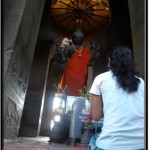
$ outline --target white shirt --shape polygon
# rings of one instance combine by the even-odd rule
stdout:
[[[137,91],[133,93],[128,93],[121,88],[116,80],[116,78],[111,71],[108,71],[97,76],[94,81],[90,91],[90,93],[97,95],[102,95],[103,107],[104,119],[102,131],[99,137],[96,142],[97,147],[108,150],[135,150],[139,149],[144,148],[144,82],[142,78],[139,78],[141,82],[140,81],[139,87]]]

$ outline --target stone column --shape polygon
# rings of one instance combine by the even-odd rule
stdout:
[[[50,52],[49,48],[51,43],[49,41],[43,40],[39,40],[38,39],[37,44],[35,51],[34,59],[33,63],[28,87],[24,105],[19,132],[19,136],[28,137],[37,137],[39,133],[41,118],[43,109],[45,94],[45,83],[47,76],[47,69],[49,61],[49,52]]]
[[[3,132],[4,138],[8,139],[17,137],[20,124],[21,117],[24,104],[25,97],[32,63],[38,33],[42,15],[44,6],[45,0],[12,0],[14,1],[5,0],[3,7],[3,16],[4,20],[3,25],[4,25],[3,34],[3,42],[2,40],[3,45],[2,49],[3,53],[3,109],[3,128],[4,134]]]

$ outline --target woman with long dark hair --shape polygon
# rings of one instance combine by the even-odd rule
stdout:
[[[103,117],[104,121],[101,133],[96,140],[96,146],[97,150],[105,149],[106,150],[135,150],[144,149],[144,82],[142,78],[136,73],[131,49],[125,46],[118,46],[113,49],[109,55],[108,62],[109,71],[106,72],[99,75],[95,78],[90,91],[92,95],[91,104],[91,112],[93,120],[98,120]]]

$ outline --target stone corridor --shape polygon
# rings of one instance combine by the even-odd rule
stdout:
[[[52,61],[55,52],[53,49],[56,34],[53,29],[49,26],[47,16],[47,10],[49,7],[49,0],[29,0],[13,1],[5,0],[3,10],[4,25],[3,36],[3,47],[2,52],[4,56],[3,59],[3,97],[2,101],[3,105],[2,109],[3,113],[3,138],[1,142],[3,150],[78,150],[88,150],[88,147],[79,146],[71,147],[66,144],[58,144],[49,142],[48,134],[50,117],[52,113],[52,101],[54,94],[54,89],[53,84],[58,82],[62,74],[65,65],[60,65]],[[137,70],[141,75],[144,80],[145,76],[145,66],[146,38],[145,27],[146,29],[145,18],[146,2],[139,0],[121,0],[119,1],[109,0],[113,14],[111,27],[105,35],[93,39],[101,44],[101,51],[100,56],[96,59],[94,68],[93,77],[100,73],[105,71],[106,65],[106,51],[108,47],[119,43],[123,43],[128,45],[133,48],[133,52],[135,63]]]

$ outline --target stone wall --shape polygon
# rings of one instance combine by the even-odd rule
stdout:
[[[30,73],[38,32],[42,14],[44,5],[44,0],[12,0],[14,1],[4,0],[4,17],[3,46],[3,55],[4,53],[3,62],[4,65],[3,70],[3,83],[4,87],[3,102],[3,120],[4,138],[14,138],[18,135],[18,131],[22,114],[28,81]],[[116,6],[111,3],[115,0],[109,0],[115,10],[120,8],[120,10],[116,11],[114,15],[115,22],[113,22],[112,27],[109,34],[105,37],[106,41],[105,42],[107,46],[103,45],[102,46],[105,51],[109,44],[110,45],[122,42],[131,45],[131,43],[133,40],[133,45],[134,57],[137,69],[141,74],[144,78],[144,52],[145,48],[144,29],[144,1],[138,0],[128,0],[129,6],[130,17],[132,32],[132,40],[131,42],[130,35],[130,26],[126,26],[126,15],[123,13],[126,12],[122,9],[124,4],[126,5],[126,1],[122,0],[118,1]],[[104,60],[100,59],[101,61],[96,62],[97,68],[101,71],[103,71],[104,64],[103,62],[103,66],[98,65]],[[100,54],[103,56],[103,53]],[[121,18],[118,17],[121,16]]]
[[[4,65],[3,78],[3,84],[4,88],[3,95],[3,124],[4,138],[14,138],[18,135],[18,131],[20,123],[25,96],[29,78],[30,74],[30,70],[32,63],[33,56],[36,42],[39,28],[45,0],[21,0],[19,1],[15,0],[11,1],[5,0],[4,3],[4,18],[3,47],[3,51],[4,57],[3,61]]]
[[[11,56],[14,51],[15,42],[17,35],[18,31],[21,21],[21,19],[23,15],[24,7],[25,9],[26,0],[21,0],[19,1],[15,0],[11,1],[7,0],[4,0],[3,11],[3,33],[3,52],[4,52],[3,55],[4,66],[3,67],[3,75],[4,77],[8,68],[9,63]]]
[[[146,19],[145,12],[145,5],[144,5],[146,2],[142,0],[128,0],[130,16],[132,32],[133,47],[134,57],[136,68],[137,70],[144,79],[145,64],[144,66],[145,61],[144,56],[146,51],[146,47],[145,42],[146,44],[145,26],[145,17]]]

